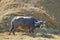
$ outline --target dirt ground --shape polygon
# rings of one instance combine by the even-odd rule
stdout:
[[[22,32],[16,32],[16,35],[11,34],[13,35],[8,35],[8,32],[4,32],[6,33],[0,33],[0,40],[60,40],[60,35],[56,35],[52,34],[44,35],[45,34],[42,35],[38,33],[36,34],[29,34]]]

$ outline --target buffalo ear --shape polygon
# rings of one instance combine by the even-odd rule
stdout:
[[[39,22],[34,22],[37,23]]]
[[[38,26],[36,25],[40,22],[35,22],[35,26]]]

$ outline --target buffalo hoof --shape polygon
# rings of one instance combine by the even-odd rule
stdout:
[[[10,35],[11,35],[11,33],[7,34]]]

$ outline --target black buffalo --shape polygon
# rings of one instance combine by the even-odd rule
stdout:
[[[12,31],[15,36],[15,30],[17,29],[25,31],[28,31],[29,33],[33,33],[35,28],[40,28],[44,26],[45,26],[45,21],[39,21],[35,18],[31,17],[14,17],[11,22],[11,25],[9,35],[10,35]]]

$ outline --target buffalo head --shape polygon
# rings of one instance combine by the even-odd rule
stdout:
[[[45,26],[46,21],[37,21],[39,22],[35,22],[35,26],[39,28],[41,28]]]

